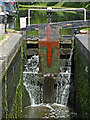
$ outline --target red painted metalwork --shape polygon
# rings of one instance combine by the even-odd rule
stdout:
[[[39,49],[42,45],[43,46],[47,47],[48,53],[48,57],[47,61],[48,67],[51,67],[52,59],[52,47],[53,47],[57,46],[55,47],[59,48],[59,41],[57,40],[53,40],[52,35],[53,35],[52,30],[53,32],[52,26],[51,28],[49,23],[46,27],[46,31],[45,29],[46,34],[46,38],[44,40],[40,41],[39,42]],[[59,54],[58,53],[58,55],[59,55]]]

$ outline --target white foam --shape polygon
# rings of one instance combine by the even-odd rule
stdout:
[[[66,107],[68,106],[64,105],[55,103],[53,105],[55,106]]]

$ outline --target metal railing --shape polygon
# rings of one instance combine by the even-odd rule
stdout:
[[[30,26],[30,17],[31,19],[30,11],[33,10],[38,10],[51,11],[51,12],[56,11],[75,11],[79,10],[80,11],[84,11],[84,21],[86,21],[86,9],[84,8],[75,8],[63,9],[53,9],[50,7],[46,8],[48,9],[29,9],[28,12],[28,26]]]

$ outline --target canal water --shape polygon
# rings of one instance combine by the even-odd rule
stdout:
[[[11,65],[8,69],[3,78],[3,97],[2,95],[3,102],[2,104],[3,118],[31,118],[31,120],[34,118],[45,119],[51,118],[52,119],[66,119],[68,120],[73,118],[76,119],[82,118],[88,119],[89,117],[89,88],[88,77],[89,77],[88,72],[89,66],[88,68],[88,63],[84,57],[82,52],[81,52],[76,44],[75,45],[75,46],[70,49],[70,53],[69,56],[63,57],[60,58],[60,63],[59,70],[57,73],[53,74],[47,73],[48,74],[43,74],[43,73],[39,71],[39,63],[40,57],[39,59],[38,49],[31,49],[27,50],[26,43],[23,43],[18,52]],[[32,24],[39,23],[46,23],[47,19],[45,19],[46,17],[46,13],[44,12],[38,12],[34,11],[33,13],[32,11],[31,22]],[[73,18],[74,19],[76,15],[72,12],[69,16],[67,12],[66,13],[62,12],[64,13],[53,13],[52,16],[52,21],[59,21],[68,20]],[[17,20],[19,20],[19,17],[26,17],[27,15],[27,11],[20,11],[18,17],[17,15]],[[17,23],[15,27],[18,31],[19,25],[18,21],[15,22]],[[83,18],[83,16],[77,15],[79,16],[75,19]],[[48,88],[49,85],[51,89],[46,89]],[[41,20],[39,16],[43,16],[41,18]],[[67,31],[66,35],[69,32]],[[54,18],[58,18],[57,20]],[[29,51],[29,55],[27,55],[28,53]],[[56,17],[53,16],[56,15]],[[67,16],[66,18],[64,17]],[[70,17],[73,16],[72,18]]]

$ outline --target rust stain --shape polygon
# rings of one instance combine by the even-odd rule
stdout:
[[[55,47],[59,48],[59,41],[57,40],[53,40],[52,35],[53,35],[52,30],[53,32],[52,26],[51,28],[49,23],[46,27],[45,31],[46,33],[46,39],[42,40],[44,41],[39,41],[39,49],[42,45],[43,46],[47,47],[48,53],[48,57],[47,61],[48,67],[51,67],[52,59],[52,47],[57,46]]]

